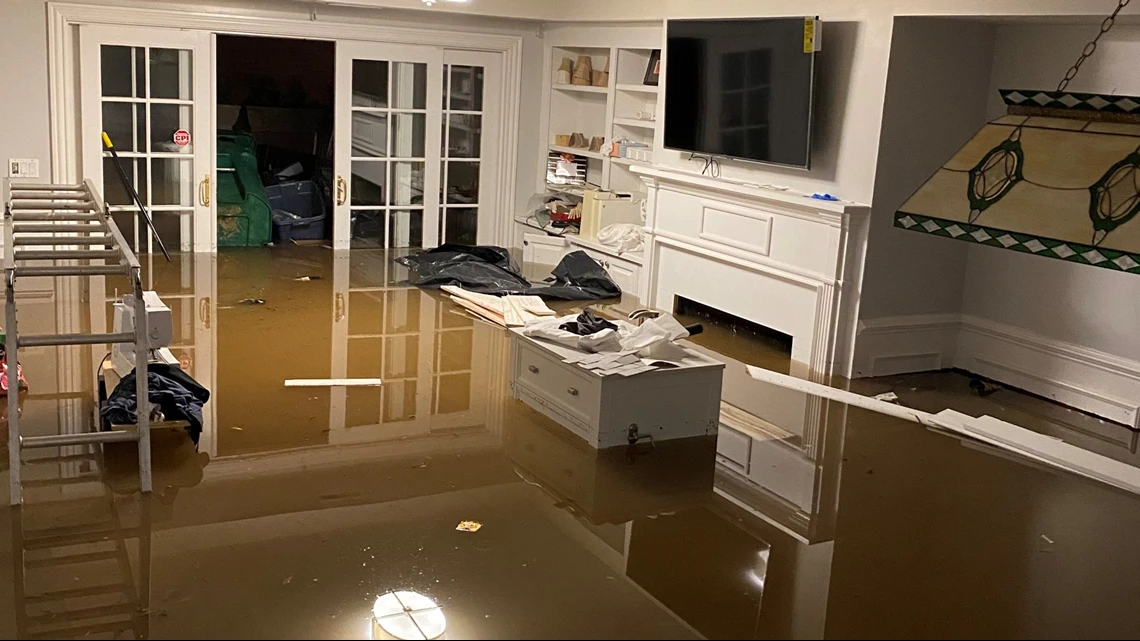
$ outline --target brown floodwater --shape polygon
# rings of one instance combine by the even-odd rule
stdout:
[[[711,437],[597,451],[511,396],[507,332],[467,316],[443,296],[400,285],[405,274],[382,252],[293,247],[243,250],[154,262],[146,277],[173,311],[175,352],[186,370],[212,391],[198,447],[178,430],[154,432],[154,493],[139,496],[133,445],[108,446],[101,457],[80,447],[25,452],[25,506],[0,510],[0,638],[370,638],[372,603],[389,591],[425,594],[442,608],[447,638],[1138,637],[1140,633],[1140,498],[1080,478],[1030,466],[901,421],[761,384],[744,374],[744,363],[787,369],[787,357],[761,341],[714,326],[693,341],[726,362],[722,420],[754,436],[748,456],[719,456]],[[21,358],[30,387],[20,410],[25,435],[90,430],[102,347],[30,349]],[[32,334],[107,328],[111,304],[127,282],[95,278],[24,282],[20,300],[21,330]],[[286,378],[383,378],[378,388],[284,388]],[[1126,461],[1138,452],[1136,434],[1118,427],[1090,437]],[[611,315],[630,310],[636,300],[591,305]],[[7,504],[7,459],[0,463],[1,496]],[[912,386],[918,402],[935,402],[932,391]],[[477,532],[456,531],[467,520],[483,524]]]

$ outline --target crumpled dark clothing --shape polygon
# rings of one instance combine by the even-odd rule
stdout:
[[[583,252],[576,251],[566,255],[553,271],[549,286],[535,286],[524,278],[519,267],[506,250],[500,247],[446,244],[418,254],[394,259],[398,263],[410,269],[409,284],[425,288],[438,288],[445,285],[456,285],[473,292],[498,295],[514,294],[539,296],[544,298],[570,300],[591,300],[621,296],[621,290],[600,265]]]
[[[183,420],[189,423],[188,433],[197,445],[202,429],[202,408],[210,397],[210,392],[177,366],[164,364],[150,364],[148,368],[148,392],[150,402],[159,406],[166,420]],[[133,369],[129,374],[123,377],[112,392],[101,412],[103,418],[112,424],[125,425],[136,423],[136,375]]]
[[[560,325],[559,329],[570,332],[577,335],[584,336],[593,334],[606,329],[618,330],[618,326],[613,323],[597,316],[590,309],[585,309],[575,320]]]

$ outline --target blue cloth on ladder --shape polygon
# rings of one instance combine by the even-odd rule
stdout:
[[[177,366],[162,364],[148,365],[148,392],[150,403],[159,406],[166,420],[183,420],[189,423],[188,433],[197,445],[202,428],[202,411],[205,403],[209,400],[210,392]],[[129,374],[123,377],[112,392],[101,412],[102,417],[112,424],[125,425],[136,423],[136,375],[133,369]]]

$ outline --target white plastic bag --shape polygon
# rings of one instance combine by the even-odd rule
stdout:
[[[597,241],[603,245],[614,248],[620,253],[641,251],[643,247],[642,226],[626,223],[615,223],[602,228],[597,234]]]

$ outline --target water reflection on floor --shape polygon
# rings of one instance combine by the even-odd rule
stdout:
[[[372,601],[387,590],[412,590],[442,605],[449,638],[728,638],[960,636],[1136,636],[1140,631],[1140,557],[1131,553],[1140,518],[1140,502],[1128,495],[995,456],[917,427],[803,395],[762,387],[744,376],[742,362],[772,365],[779,357],[710,332],[701,343],[727,360],[724,399],[737,426],[754,437],[744,455],[701,438],[598,453],[509,396],[509,340],[502,330],[459,313],[444,297],[399,285],[405,275],[381,252],[332,253],[316,248],[235,251],[156,264],[148,277],[175,314],[175,350],[187,371],[213,391],[198,450],[179,433],[155,433],[155,493],[139,498],[132,447],[114,447],[100,460],[80,448],[26,453],[24,470],[29,496],[23,509],[0,512],[0,603],[0,636],[365,638]],[[94,370],[103,353],[86,347],[28,352],[23,359],[32,390],[22,405],[25,434],[85,430],[93,411]],[[107,325],[110,302],[126,283],[92,278],[91,288],[64,280],[30,289],[21,301],[21,318],[45,332]],[[383,377],[381,388],[284,388],[285,378]],[[462,519],[484,524],[475,534],[455,531]]]

